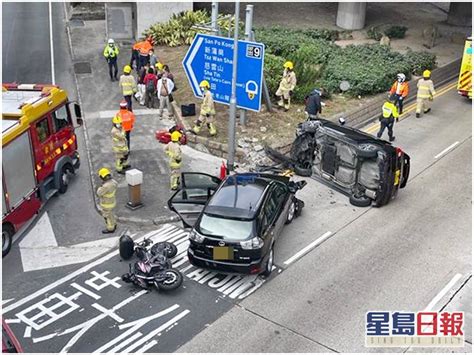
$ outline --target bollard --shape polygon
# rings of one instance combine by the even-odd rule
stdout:
[[[126,180],[128,184],[128,192],[129,200],[125,206],[133,210],[137,209],[143,206],[141,199],[141,185],[143,181],[143,174],[140,170],[136,169],[133,169],[126,171]]]

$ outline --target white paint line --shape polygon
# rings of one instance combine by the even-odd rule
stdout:
[[[14,324],[21,323],[21,320],[19,319],[8,319],[4,321],[8,324]]]
[[[316,247],[323,242],[332,235],[332,232],[328,231],[323,235],[319,238],[304,248],[288,259],[284,262],[285,266],[290,264],[310,251]]]
[[[49,25],[50,43],[50,47],[51,63],[52,83],[54,86],[55,82],[55,76],[54,47],[53,42],[54,44],[53,38],[52,19],[52,3],[53,2],[49,1]]]
[[[2,300],[2,306],[6,304],[7,303],[12,302],[10,301],[14,300],[14,298],[10,298],[12,299]]]
[[[31,326],[27,326],[25,329],[25,331],[23,337],[26,338],[30,338],[31,336],[32,327]]]
[[[113,310],[107,309],[104,307],[96,303],[92,304],[92,308],[93,307],[104,314],[105,315],[112,318],[118,322],[121,323],[125,320],[124,319],[117,315]]]
[[[434,158],[437,159],[442,156],[444,155],[458,145],[460,143],[457,141],[451,145],[447,148],[435,156]]]
[[[33,343],[36,343],[51,339],[52,338],[54,338],[59,333],[54,333],[41,337],[37,338],[33,338]]]
[[[154,346],[158,343],[156,340],[154,340],[152,341],[136,351],[136,353],[144,353],[148,350]]]
[[[107,352],[107,354],[111,353],[115,353],[138,338],[139,338],[144,335],[140,332],[138,332],[133,335]]]
[[[455,284],[462,276],[461,274],[456,274],[446,286],[437,294],[424,310],[425,311],[431,311],[441,299]]]
[[[99,300],[101,297],[101,296],[96,294],[89,290],[81,286],[76,283],[72,283],[71,286],[82,292],[87,295],[95,299],[95,300]]]
[[[146,342],[157,334],[163,331],[174,324],[191,312],[189,310],[185,310],[170,320],[151,332],[144,337],[133,344],[121,352],[122,353],[129,353],[142,344]]]
[[[189,264],[189,265],[181,269],[178,270],[182,273],[184,273],[195,266],[191,265],[193,264]]]

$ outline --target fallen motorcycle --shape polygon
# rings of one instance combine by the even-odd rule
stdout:
[[[153,245],[153,241],[149,238],[145,238],[140,242],[134,242],[132,238],[125,232],[119,239],[119,250],[121,258],[125,260],[129,260],[135,253],[140,260],[144,260],[149,246],[152,245],[150,251],[152,255],[165,254],[169,258],[173,258],[177,253],[177,247],[173,243],[167,242],[160,242]]]

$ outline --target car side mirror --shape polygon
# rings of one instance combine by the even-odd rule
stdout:
[[[78,120],[79,123],[79,119],[82,118],[81,108],[79,104],[78,103],[74,103],[74,107],[75,115]],[[82,123],[81,124],[82,126]]]
[[[83,119],[81,118],[76,118],[77,127],[74,128],[81,127],[83,124]]]

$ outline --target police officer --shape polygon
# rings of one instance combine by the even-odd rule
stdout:
[[[115,155],[115,166],[117,173],[124,174],[126,169],[130,167],[128,159],[129,151],[127,145],[127,141],[125,133],[122,128],[121,122],[121,118],[118,116],[114,116],[112,120],[113,126],[111,133],[113,141],[113,151]]]
[[[115,197],[118,184],[112,177],[109,169],[105,168],[101,168],[98,173],[100,178],[102,181],[102,186],[98,188],[97,193],[99,198],[99,202],[101,213],[105,221],[106,225],[106,229],[102,230],[102,233],[106,234],[110,233],[114,233],[116,229],[116,218],[113,211],[116,205],[116,197]]]
[[[278,104],[279,107],[284,107],[285,111],[288,111],[290,107],[291,96],[293,95],[293,91],[295,88],[297,81],[296,76],[293,70],[294,66],[291,61],[284,62],[284,70],[282,78],[280,82],[278,90],[277,89],[276,95],[279,99]]]
[[[423,78],[419,79],[417,83],[417,96],[416,117],[419,118],[423,110],[423,113],[427,113],[431,110],[430,105],[430,101],[432,101],[433,97],[436,93],[434,87],[433,82],[431,79],[431,73],[428,69],[423,72]]]
[[[377,132],[377,137],[380,138],[387,127],[388,131],[389,141],[391,142],[395,140],[395,138],[393,135],[393,127],[395,120],[398,122],[399,115],[398,110],[394,103],[398,100],[394,95],[390,95],[387,99],[382,108],[382,114],[379,119],[380,123],[380,129],[378,133]]]
[[[115,43],[113,39],[109,39],[107,45],[104,49],[103,54],[107,61],[109,68],[109,73],[111,81],[118,80],[117,76],[118,74],[118,70],[117,61],[119,52],[119,48],[118,47]]]
[[[170,186],[171,190],[177,190],[179,184],[181,163],[182,161],[182,154],[180,146],[179,141],[181,137],[181,133],[175,130],[171,134],[171,141],[167,144],[165,148],[165,152],[169,158],[169,165],[171,173],[170,176]]]
[[[206,79],[200,82],[200,87],[203,93],[203,100],[200,111],[200,115],[193,128],[193,132],[198,135],[200,131],[203,124],[206,123],[211,136],[215,136],[217,134],[217,130],[214,124],[215,110],[214,102],[210,88],[210,84]]]

